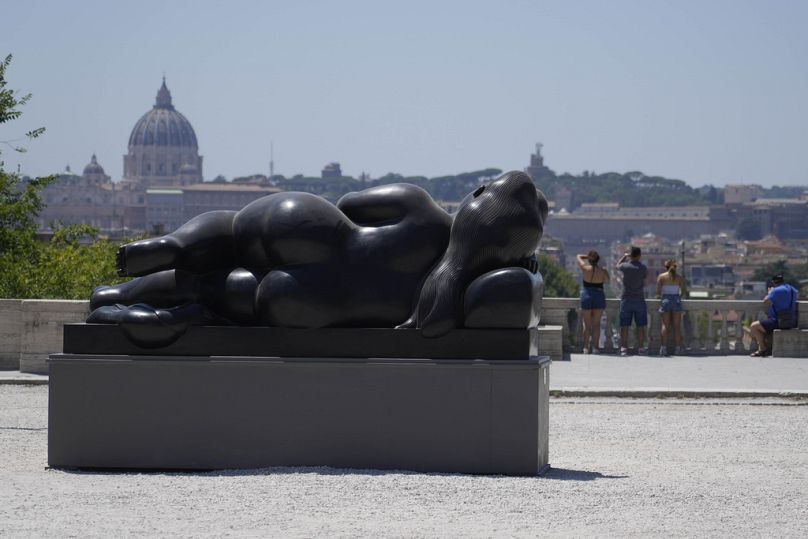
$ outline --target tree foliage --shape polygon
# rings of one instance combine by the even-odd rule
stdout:
[[[539,254],[539,268],[544,280],[545,287],[544,292],[544,297],[577,297],[579,293],[579,284],[575,277],[571,274],[560,264],[553,259],[544,254]]]
[[[768,281],[773,276],[777,274],[783,274],[786,283],[790,284],[799,290],[800,288],[800,282],[808,281],[808,262],[798,264],[788,265],[785,260],[778,260],[767,264],[755,270],[752,276],[752,280],[759,281]]]
[[[30,179],[23,182],[17,174],[6,172],[3,167],[2,154],[0,149],[0,298],[46,298],[87,299],[94,287],[102,283],[121,282],[115,273],[114,260],[118,245],[97,238],[97,231],[82,224],[58,228],[50,242],[37,241],[36,217],[43,207],[40,191],[54,179],[50,177]],[[7,87],[5,75],[12,58],[9,54],[0,65],[0,125],[19,118],[21,114],[20,108],[30,99],[30,94],[21,97]],[[23,138],[32,139],[44,134],[44,127],[27,132]],[[13,151],[22,152],[26,148],[13,144],[16,140],[2,141],[3,145],[11,147]]]
[[[586,170],[580,175],[565,174],[557,175],[550,170],[534,180],[537,185],[551,200],[555,198],[558,189],[562,187],[571,191],[576,204],[603,202],[616,202],[625,207],[708,205],[719,201],[719,194],[714,188],[694,189],[681,180],[654,176],[648,176],[638,171],[622,173],[613,172],[598,174]]]
[[[410,183],[423,188],[436,200],[457,202],[461,200],[469,193],[474,191],[480,183],[496,177],[502,173],[501,169],[489,168],[480,170],[453,175],[430,178],[422,176],[405,176],[392,172],[374,180],[361,180],[345,176],[338,178],[305,177],[300,174],[291,178],[277,177],[277,186],[285,190],[308,192],[322,196],[331,201],[335,201],[347,193],[381,185],[386,185],[394,183]]]

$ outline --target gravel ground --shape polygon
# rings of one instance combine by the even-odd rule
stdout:
[[[80,473],[46,469],[47,417],[47,387],[0,386],[0,536],[72,537],[175,536],[607,536],[808,536],[808,407],[805,402],[781,400],[687,400],[555,399],[551,401],[551,470],[543,477],[517,478],[303,468],[270,469],[217,473]]]

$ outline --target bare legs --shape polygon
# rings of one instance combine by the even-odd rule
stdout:
[[[679,348],[683,347],[683,340],[681,326],[682,312],[663,312],[661,318],[662,322],[661,329],[661,345],[666,348],[669,341],[669,329],[672,328],[674,335],[675,346]]]
[[[638,349],[643,347],[645,340],[645,326],[636,326],[636,334],[637,340],[636,344]],[[629,326],[624,326],[620,328],[621,342],[621,347],[628,348]]]
[[[661,347],[660,354],[664,355],[667,351],[668,339],[668,331],[670,327],[672,327],[673,323],[672,321],[674,313],[672,312],[661,312],[661,328],[660,332],[661,336]]]
[[[592,349],[598,349],[599,345],[601,329],[601,323],[602,309],[590,309],[581,311],[583,326],[582,330],[583,344],[583,348],[585,353]]]
[[[683,347],[683,341],[681,325],[682,317],[682,312],[673,312],[671,318],[673,323],[675,343],[677,348],[682,349]]]
[[[759,321],[756,321],[751,324],[750,329],[752,336],[756,342],[757,346],[757,354],[763,354],[767,352],[766,332],[765,328],[761,325]]]

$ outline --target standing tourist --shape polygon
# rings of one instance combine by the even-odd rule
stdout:
[[[769,283],[769,292],[763,300],[769,307],[767,320],[753,322],[750,327],[751,333],[757,344],[757,350],[750,355],[754,357],[765,357],[771,355],[771,350],[767,344],[767,336],[771,335],[775,329],[791,329],[797,327],[797,300],[798,294],[795,288],[786,283],[782,274],[778,274],[773,276]]]
[[[623,290],[621,298],[620,311],[621,356],[628,356],[628,342],[629,330],[633,321],[636,326],[636,335],[637,353],[645,356],[648,352],[644,346],[645,338],[645,329],[648,323],[644,289],[644,285],[647,274],[647,267],[640,261],[641,251],[640,247],[632,246],[629,253],[624,254],[617,263],[617,269],[623,274]]]
[[[600,354],[599,344],[601,327],[601,317],[606,305],[604,289],[604,283],[609,280],[609,275],[607,270],[598,266],[600,255],[592,249],[587,255],[579,254],[575,257],[582,274],[581,310],[583,325],[582,335],[583,339],[583,353]]]
[[[675,343],[674,354],[678,355],[684,352],[681,327],[682,314],[684,310],[681,303],[681,299],[686,293],[686,289],[684,277],[677,273],[677,264],[675,260],[667,260],[665,264],[666,272],[659,275],[657,282],[656,295],[661,299],[659,311],[662,319],[660,356],[666,356],[669,330],[673,328]]]

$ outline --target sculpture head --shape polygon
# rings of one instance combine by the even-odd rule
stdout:
[[[543,227],[548,214],[548,206],[546,198],[535,186],[528,174],[516,171],[507,173],[488,183],[482,185],[463,199],[454,218],[450,241],[450,250],[453,245],[473,240],[463,237],[474,235],[474,250],[483,253],[490,250],[499,261],[518,260],[534,253],[543,234]]]
[[[453,219],[448,247],[443,257],[424,282],[414,315],[402,327],[419,327],[425,337],[440,336],[457,327],[462,327],[464,293],[471,282],[486,273],[498,269],[522,266],[526,258],[534,255],[543,234],[543,225],[548,213],[547,201],[528,175],[515,171],[504,174],[492,182],[480,186],[463,200]]]

